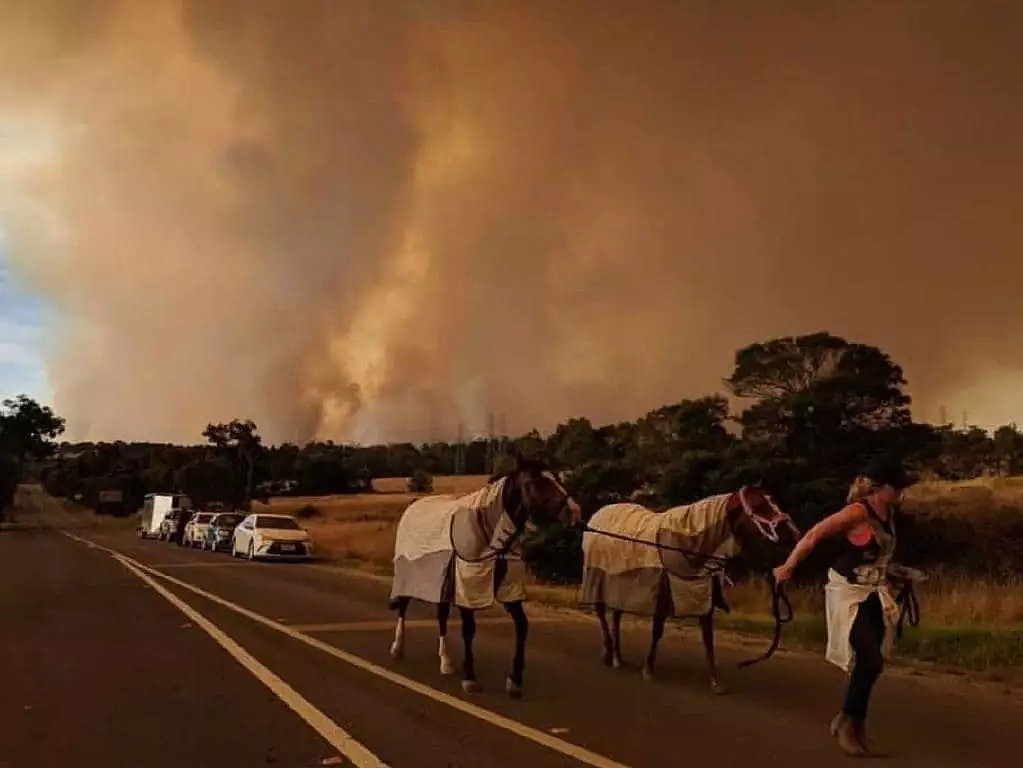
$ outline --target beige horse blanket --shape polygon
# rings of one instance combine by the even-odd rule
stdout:
[[[731,557],[738,554],[738,547],[727,521],[727,505],[730,494],[722,494],[658,513],[636,503],[622,503],[605,506],[592,516],[583,537],[584,568],[579,600],[584,607],[603,604],[612,609],[645,616],[654,615],[660,598],[670,600],[668,616],[679,617],[702,615],[712,610],[715,580],[721,577],[716,563],[687,553],[700,553],[720,557]],[[610,533],[638,541],[626,541],[600,532]],[[683,549],[686,553],[674,551],[671,547]]]
[[[516,541],[507,554],[496,557],[490,556],[508,542],[514,531],[514,525],[503,508],[502,497],[506,479],[502,478],[471,494],[460,497],[448,495],[429,496],[415,501],[406,509],[399,521],[394,549],[391,599],[407,597],[433,603],[454,602],[457,606],[479,610],[490,607],[496,602],[504,603],[525,600],[525,566],[522,558],[521,541]],[[495,587],[496,566],[499,561],[506,563],[507,568],[500,585]]]

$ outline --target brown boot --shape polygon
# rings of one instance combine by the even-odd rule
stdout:
[[[864,751],[869,753],[869,747],[867,741],[867,735],[864,721],[855,722],[855,732],[858,743],[860,744]]]
[[[840,749],[847,754],[853,756],[864,756],[868,754],[858,739],[857,724],[850,718],[843,714],[839,721],[836,735]]]

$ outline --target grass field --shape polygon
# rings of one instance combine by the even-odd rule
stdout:
[[[1003,585],[939,573],[918,588],[924,618],[920,629],[908,628],[899,646],[901,655],[985,670],[1023,665],[1023,578]],[[268,509],[296,515],[305,507],[315,507],[315,513],[301,521],[310,530],[320,554],[339,563],[389,575],[394,537],[398,518],[410,502],[424,494],[408,494],[404,478],[375,480],[376,494],[307,498],[274,499]],[[924,482],[911,489],[906,498],[906,510],[939,515],[981,515],[991,510],[1015,508],[1023,515],[1023,478],[993,478],[958,483]],[[732,614],[720,618],[720,626],[743,633],[762,635],[770,630],[769,595],[763,582],[739,583],[727,592]],[[785,644],[818,647],[824,640],[823,590],[819,587],[795,589],[790,593],[798,619],[786,629]],[[561,607],[574,607],[576,591],[571,587],[537,584],[531,585],[531,598]],[[487,479],[481,476],[435,477],[434,493],[465,494],[480,488]]]

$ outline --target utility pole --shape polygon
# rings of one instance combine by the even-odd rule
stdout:
[[[488,476],[493,474],[496,461],[495,451],[494,426],[494,416],[493,412],[488,412],[488,426],[486,456],[486,469]]]
[[[506,427],[506,418],[504,413],[501,413],[499,417],[499,426],[498,428],[500,444],[500,449],[499,454],[502,459],[507,455],[508,437],[508,433]]]
[[[465,474],[466,454],[466,448],[464,440],[464,424],[460,422],[458,426],[458,438],[455,450],[454,473],[457,475]]]

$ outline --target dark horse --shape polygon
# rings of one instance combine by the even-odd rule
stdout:
[[[604,647],[603,664],[617,668],[621,666],[620,625],[623,612],[652,616],[652,643],[642,666],[643,679],[652,679],[657,649],[668,617],[696,616],[700,624],[712,691],[723,694],[715,660],[713,611],[724,606],[721,579],[724,567],[758,539],[779,544],[778,526],[782,524],[798,539],[800,533],[789,517],[778,509],[767,492],[758,485],[747,485],[734,492],[657,513],[636,504],[612,504],[601,508],[589,519],[584,537],[584,575],[580,602],[593,608],[600,622]],[[696,594],[696,606],[690,611],[680,604]],[[609,628],[605,609],[612,608],[612,624]]]
[[[439,633],[440,674],[450,675],[455,671],[447,647],[447,627],[452,602],[459,608],[464,648],[462,689],[467,693],[479,691],[474,664],[475,612],[500,602],[513,620],[515,628],[515,649],[512,669],[506,681],[506,691],[513,697],[521,696],[528,622],[523,606],[525,596],[520,541],[528,525],[542,528],[559,519],[566,523],[578,521],[582,513],[555,475],[540,462],[518,460],[515,470],[490,478],[485,488],[465,496],[428,496],[411,503],[400,518],[396,537],[391,604],[398,614],[391,654],[396,660],[403,657],[407,608],[413,599],[436,604]]]

